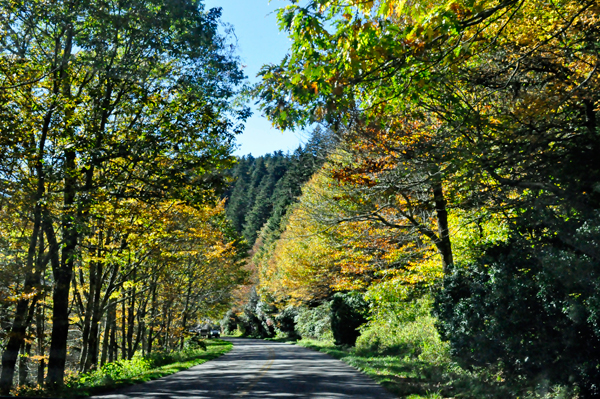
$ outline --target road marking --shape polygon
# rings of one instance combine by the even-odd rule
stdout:
[[[258,382],[271,367],[274,362],[275,358],[275,353],[273,349],[269,347],[269,360],[261,368],[258,373],[247,385],[244,391],[237,394],[236,397],[242,397],[250,393],[254,387]]]

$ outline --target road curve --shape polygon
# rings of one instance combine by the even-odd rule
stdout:
[[[132,398],[155,399],[192,399],[241,398],[246,399],[273,398],[356,399],[390,399],[395,398],[371,379],[350,366],[325,354],[294,345],[251,339],[225,338],[234,344],[233,350],[214,360],[170,376],[110,393],[92,397],[106,399],[128,399]]]

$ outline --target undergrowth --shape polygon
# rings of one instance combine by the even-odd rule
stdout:
[[[164,377],[214,359],[231,350],[233,346],[230,342],[219,340],[206,340],[202,344],[189,347],[181,351],[163,352],[154,352],[145,356],[136,355],[130,360],[121,360],[106,364],[95,371],[70,377],[66,382],[64,387],[58,392],[50,392],[42,387],[28,387],[20,386],[12,393],[16,396],[34,396],[38,397],[57,396],[65,398],[85,397],[144,382]]]

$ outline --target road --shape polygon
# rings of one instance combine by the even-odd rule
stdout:
[[[216,359],[164,378],[95,397],[105,399],[127,399],[131,398],[156,399],[192,399],[241,398],[246,399],[265,398],[364,399],[390,399],[395,398],[369,378],[350,366],[325,354],[294,345],[251,339],[225,338],[234,344],[233,350]]]

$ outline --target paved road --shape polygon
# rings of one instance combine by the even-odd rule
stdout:
[[[167,377],[93,398],[116,399],[142,398],[147,399],[167,399],[266,398],[364,399],[390,399],[395,398],[373,381],[353,368],[324,354],[294,345],[249,339],[226,338],[234,344],[234,349],[221,357],[190,369]]]

